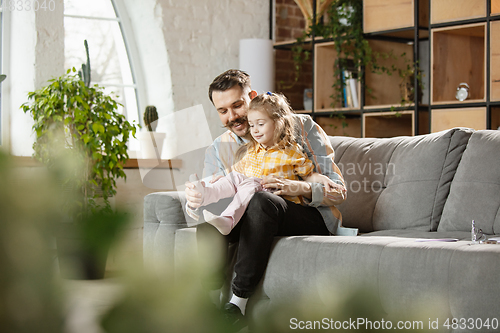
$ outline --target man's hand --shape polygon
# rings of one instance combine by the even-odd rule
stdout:
[[[345,195],[347,191],[346,191],[345,187],[334,182],[329,178],[326,176],[319,174],[316,176],[318,177],[314,182],[322,183],[324,186],[325,190],[327,193],[331,192],[335,192],[340,194]]]
[[[190,181],[185,183],[186,188],[185,191],[187,203],[192,209],[197,209],[202,205],[203,201],[203,196],[205,188],[205,182],[197,180],[199,178],[195,175],[190,175]]]
[[[334,182],[331,179],[324,175],[315,172],[306,177],[306,181],[310,182],[319,183],[323,184],[324,188],[324,196],[336,202],[341,202],[346,199],[347,191],[345,187]]]
[[[279,195],[298,196],[302,195],[310,199],[311,197],[311,189],[310,185],[306,182],[302,181],[298,181],[280,178],[273,176],[265,176],[261,182],[261,185],[266,189],[276,190],[273,194]]]

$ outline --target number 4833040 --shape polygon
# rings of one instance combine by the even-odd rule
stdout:
[[[475,318],[451,318],[453,319],[448,318],[443,324],[443,327],[446,327],[448,329],[463,329],[461,330],[467,329],[472,330],[487,329],[491,329],[495,330],[499,328],[499,323],[497,318],[489,318],[483,319],[479,318],[473,319]]]
[[[37,11],[41,10],[46,11],[54,11],[56,7],[56,4],[54,0],[10,0],[8,5],[10,11]]]

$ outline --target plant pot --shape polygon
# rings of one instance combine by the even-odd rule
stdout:
[[[105,247],[97,251],[88,247],[88,243],[81,234],[78,225],[74,223],[61,223],[58,228],[56,235],[57,251],[60,274],[62,278],[68,279],[89,280],[100,279],[104,278],[109,248]]]
[[[138,132],[138,137],[140,144],[140,156],[144,159],[161,159],[162,151],[166,134],[167,133],[152,132],[146,131],[144,132]]]

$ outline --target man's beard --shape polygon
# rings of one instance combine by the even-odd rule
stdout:
[[[243,116],[233,121],[228,122],[225,126],[225,127],[234,132],[232,129],[235,126],[242,124],[247,123],[247,117],[245,116]],[[249,130],[248,125],[246,130],[245,135],[248,134]]]

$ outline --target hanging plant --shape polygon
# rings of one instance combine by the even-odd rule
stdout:
[[[332,106],[343,101],[343,89],[342,76],[343,70],[348,67],[358,72],[362,70],[368,70],[374,73],[380,74],[384,73],[390,75],[398,69],[394,66],[388,67],[379,64],[379,59],[395,58],[393,54],[386,54],[373,51],[363,33],[362,24],[363,20],[362,5],[362,1],[356,0],[334,0],[327,2],[329,6],[322,9],[326,10],[326,15],[322,16],[320,11],[317,17],[317,22],[313,22],[309,19],[310,25],[296,41],[295,45],[292,48],[295,72],[293,84],[299,80],[302,65],[310,56],[310,51],[305,47],[307,39],[312,38],[312,36],[321,37],[326,40],[333,40],[335,50],[338,55],[334,62],[334,75],[336,79],[334,80],[332,98]],[[364,84],[362,75],[356,75],[357,80]],[[367,87],[367,93],[370,94],[370,90]],[[325,5],[326,1],[320,4]]]

